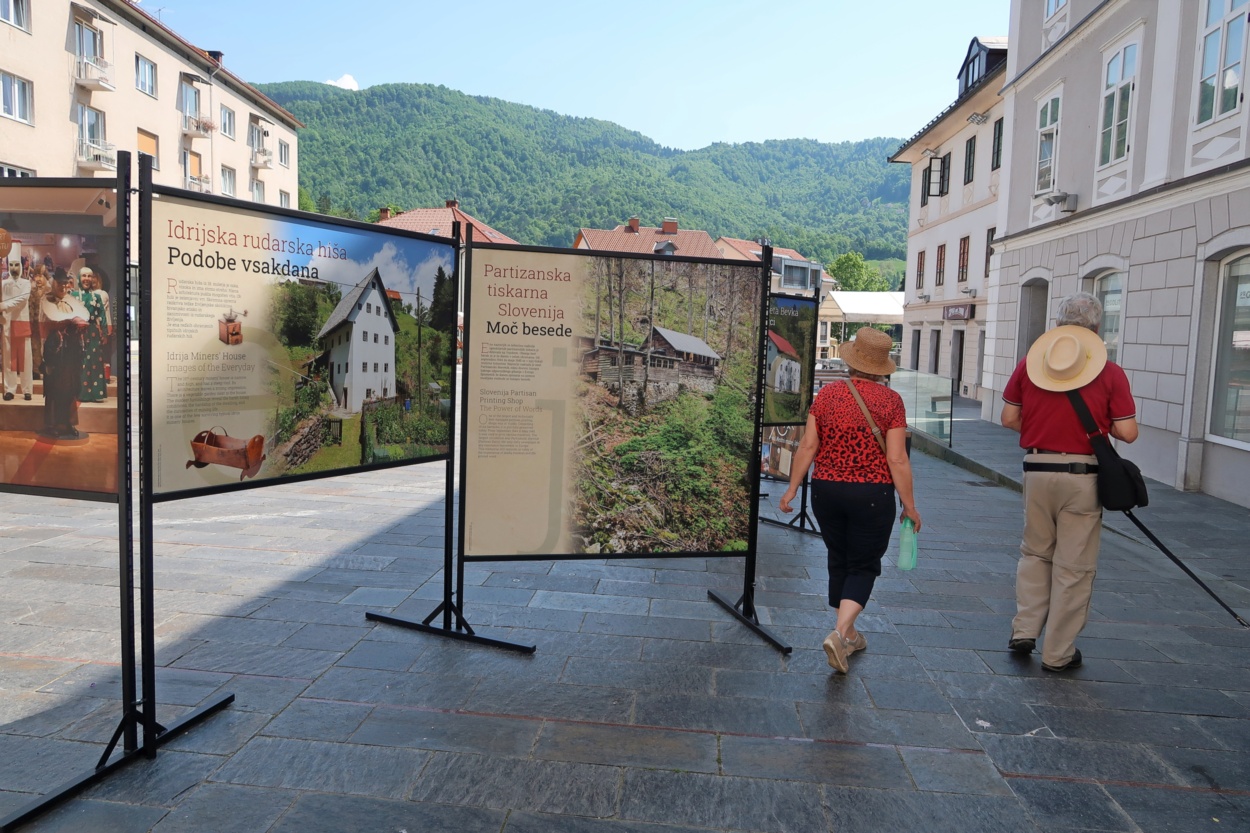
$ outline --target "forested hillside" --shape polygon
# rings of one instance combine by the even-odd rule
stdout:
[[[715,145],[694,151],[676,151],[610,122],[566,116],[492,98],[470,96],[439,86],[394,83],[353,92],[313,81],[260,84],[262,90],[308,125],[300,134],[300,174],[302,190],[323,207],[363,218],[383,204],[406,208],[441,205],[447,197],[458,197],[463,209],[523,243],[569,246],[578,227],[611,228],[637,214],[645,225],[658,225],[663,216],[677,216],[684,228],[703,228],[712,234],[753,239],[761,235],[827,263],[848,250],[861,251],[869,260],[904,256],[908,167],[885,162],[900,141],[886,137],[836,145],[801,139]]]

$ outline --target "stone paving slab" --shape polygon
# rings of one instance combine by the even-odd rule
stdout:
[[[960,465],[919,454],[913,458],[925,526],[917,570],[899,572],[888,555],[877,592],[860,622],[870,644],[845,676],[831,672],[819,644],[833,624],[825,602],[825,555],[819,539],[793,529],[761,526],[757,591],[761,619],[795,649],[782,656],[707,600],[709,587],[740,594],[743,558],[639,559],[467,564],[465,612],[477,633],[538,646],[533,656],[454,642],[367,621],[366,609],[423,619],[442,598],[442,463],[162,504],[157,514],[158,717],[164,722],[229,691],[235,703],[167,746],[32,824],[30,831],[237,831],[450,830],[534,833],[657,833],[868,830],[999,831],[1061,830],[1158,831],[1250,827],[1250,637],[1158,553],[1110,519],[1083,649],[1087,664],[1069,675],[1043,674],[1037,655],[1022,659],[1006,652],[1022,513],[1011,479],[1020,457],[1002,426],[959,424],[955,434]],[[6,496],[0,544],[0,813],[92,766],[120,713],[113,510],[65,501]],[[1160,483],[1143,515],[1236,604],[1250,604],[1238,558],[1250,536],[1250,514],[1200,495],[1170,495]],[[777,483],[760,509],[776,517]]]

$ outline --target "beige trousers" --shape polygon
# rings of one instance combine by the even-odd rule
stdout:
[[[1023,476],[1024,506],[1024,528],[1016,582],[1017,612],[1012,624],[1012,638],[1037,638],[1045,626],[1046,635],[1042,653],[1043,663],[1060,666],[1071,660],[1075,652],[1075,640],[1087,622],[1099,551],[1102,511],[1097,494],[1097,475],[1026,471]],[[1025,460],[1038,463],[1096,463],[1096,457],[1084,455],[1029,454]]]

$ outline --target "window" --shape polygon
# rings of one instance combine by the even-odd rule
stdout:
[[[1038,148],[1035,193],[1050,192],[1054,187],[1054,167],[1057,139],[1060,98],[1056,96],[1044,101],[1039,110],[1038,127]]]
[[[202,158],[201,154],[187,149],[182,149],[181,160],[184,175],[187,179],[186,187],[202,184]]]
[[[247,145],[254,150],[263,149],[265,145],[264,138],[267,131],[263,130],[258,122],[253,120],[249,124]]]
[[[1223,271],[1215,359],[1210,431],[1213,435],[1250,444],[1250,351],[1245,349],[1247,335],[1250,331],[1250,256],[1243,256],[1227,264]]]
[[[155,63],[136,53],[135,60],[135,85],[137,89],[153,97],[157,97],[157,71]]]
[[[964,174],[963,179],[964,185],[973,182],[975,166],[976,136],[972,136],[967,139],[965,144]]]
[[[279,139],[278,146],[278,152],[279,164],[284,167],[290,167],[290,145],[285,141]]]
[[[389,346],[389,335],[385,335],[383,344]]]
[[[250,186],[251,198],[253,202],[263,203],[265,200],[265,189],[264,184],[261,180],[252,179]]]
[[[371,314],[373,311],[373,307],[372,303],[366,303],[366,312]]]
[[[379,363],[375,362],[374,361],[373,368],[373,372],[378,372]]]
[[[31,177],[35,176],[35,171],[1,163],[0,164],[0,178],[7,177]]]
[[[10,74],[0,72],[0,85],[3,103],[2,110],[3,115],[29,124],[33,123],[33,99],[31,82]]]
[[[384,363],[383,367],[383,371],[385,372],[389,372],[389,363]]]
[[[1117,361],[1119,336],[1121,329],[1123,294],[1123,273],[1115,272],[1097,278],[1095,285],[1095,294],[1103,308],[1103,318],[1098,332],[1106,346],[1108,361]]]
[[[1137,44],[1129,44],[1114,54],[1107,63],[1104,75],[1103,106],[1100,135],[1099,165],[1105,165],[1125,159],[1128,151],[1129,120],[1136,65]]]
[[[941,163],[939,185],[938,196],[944,196],[949,193],[951,161],[952,155],[950,151],[941,157]]]
[[[77,112],[78,139],[81,144],[99,147],[105,143],[105,134],[104,113],[82,104],[78,104]]]
[[[198,122],[200,114],[200,94],[198,89],[192,84],[184,80],[180,84],[179,96],[180,100],[180,111],[183,115],[183,128],[186,129],[192,126],[193,122]]]
[[[1207,0],[1205,20],[1201,38],[1197,122],[1201,124],[1236,109],[1240,101],[1246,19],[1246,15],[1242,9],[1248,0]]]
[[[944,285],[945,260],[946,248],[946,244],[941,244],[937,247],[935,269],[935,286],[940,286]]]
[[[362,372],[367,372],[368,370],[368,363],[366,362],[362,362]]]
[[[988,280],[990,273],[991,259],[993,252],[993,241],[996,234],[996,228],[992,227],[987,230],[985,245],[985,254],[984,277]]]
[[[368,335],[367,331],[362,331],[362,341],[367,343],[368,341]]]
[[[1045,0],[1045,18],[1048,19],[1067,5],[1067,0]]]
[[[231,139],[235,139],[235,112],[226,106],[222,105],[220,109],[220,123],[219,128],[222,135]]]
[[[29,0],[0,0],[0,19],[22,29],[29,30],[30,26],[29,17]]]
[[[970,250],[970,236],[965,236],[960,239],[959,246],[957,282],[966,282],[968,278],[968,269]]]
[[[279,207],[290,208],[290,193],[285,191],[279,191]]]
[[[924,288],[926,257],[926,251],[920,251],[917,255],[915,288],[918,290]]]
[[[922,176],[920,200],[920,206],[926,206],[929,201],[930,184],[932,169],[927,165],[922,172]]]
[[[991,164],[991,170],[997,170],[1001,167],[1002,159],[1004,119],[1000,118],[994,122],[993,129]]]
[[[152,166],[154,170],[159,170],[159,139],[157,135],[141,129],[137,129],[137,149],[139,153],[149,155],[152,159]]]
[[[78,58],[87,62],[99,65],[103,55],[102,40],[102,35],[100,31],[80,21],[74,21],[75,53]]]
[[[221,193],[226,196],[235,196],[236,192],[236,170],[223,165],[221,169]]]
[[[800,264],[784,263],[782,269],[782,286],[792,288],[808,289],[812,287],[809,268],[806,264]]]
[[[378,343],[378,339],[379,337],[377,333],[374,333],[373,338],[373,343],[376,344]]]

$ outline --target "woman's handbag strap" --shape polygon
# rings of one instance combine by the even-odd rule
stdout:
[[[861,395],[858,391],[852,380],[848,379],[846,383],[859,407],[866,419],[875,439],[884,454],[886,451],[886,444],[881,431],[872,417]]]

